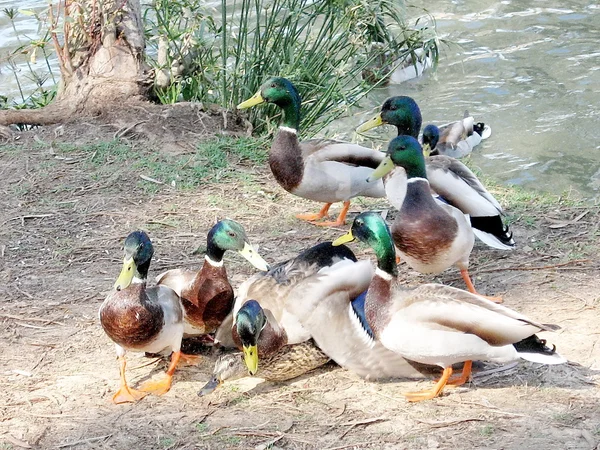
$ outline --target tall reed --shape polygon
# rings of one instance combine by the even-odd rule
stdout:
[[[338,0],[328,1],[296,0],[221,0],[219,9],[207,8],[200,0],[155,0],[146,15],[149,35],[165,36],[169,43],[169,57],[165,65],[171,72],[171,85],[156,92],[162,102],[183,99],[216,103],[229,109],[254,93],[266,78],[275,75],[288,77],[296,84],[304,100],[302,127],[305,134],[312,135],[343,113],[376,86],[385,81],[386,76],[418,49],[423,49],[437,64],[439,43],[432,20],[412,27],[405,24],[404,13],[393,0]],[[263,129],[269,128],[268,117],[274,113],[270,108],[257,108],[250,111],[253,126]],[[382,66],[378,78],[368,82],[362,79],[362,73],[374,65]]]

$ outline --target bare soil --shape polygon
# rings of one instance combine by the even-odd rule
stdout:
[[[600,358],[599,207],[511,203],[509,189],[494,191],[511,216],[517,250],[503,253],[477,245],[472,254],[472,275],[481,293],[504,296],[505,304],[539,321],[561,325],[561,331],[543,334],[571,363],[552,367],[520,362],[480,376],[464,387],[449,389],[442,398],[409,405],[401,393],[428,387],[431,381],[369,383],[332,364],[289,382],[275,384],[248,379],[226,384],[208,398],[195,395],[211,374],[215,358],[208,347],[200,364],[179,369],[171,391],[162,397],[150,396],[133,405],[113,405],[109,399],[118,385],[119,374],[113,346],[100,327],[96,311],[113,284],[120,268],[122,240],[137,227],[149,231],[156,249],[150,276],[172,267],[200,267],[203,255],[193,251],[205,245],[206,233],[218,218],[229,217],[241,222],[267,262],[281,261],[316,243],[339,236],[346,229],[325,229],[295,220],[294,215],[321,207],[286,194],[274,181],[266,167],[235,166],[253,177],[219,184],[205,184],[194,191],[181,191],[164,184],[152,187],[127,165],[107,159],[103,170],[91,168],[83,151],[66,158],[54,150],[57,143],[83,144],[106,141],[118,137],[147,152],[191,152],[198,140],[217,133],[245,133],[247,128],[239,118],[229,117],[225,127],[223,115],[188,105],[166,108],[148,105],[134,111],[25,132],[0,150],[0,381],[0,449],[40,448],[81,449],[361,449],[482,448],[505,449],[600,449]],[[128,355],[128,377],[133,385],[166,369],[167,361],[132,353]],[[402,265],[401,274],[408,286],[432,280],[464,287],[457,271],[449,270],[437,278],[421,276]],[[254,272],[238,255],[226,255],[226,264],[234,287]],[[386,201],[353,201],[352,212],[387,208]],[[373,257],[362,247],[355,247],[360,258]]]

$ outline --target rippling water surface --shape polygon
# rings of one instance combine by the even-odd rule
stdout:
[[[480,0],[452,1],[432,0],[426,5],[437,21],[438,31],[442,37],[459,44],[444,48],[438,70],[421,79],[377,90],[363,106],[374,108],[390,95],[410,95],[418,101],[422,109],[424,122],[443,123],[460,118],[466,108],[480,121],[488,122],[492,128],[492,136],[475,150],[472,158],[475,164],[504,183],[521,185],[555,193],[574,190],[581,196],[598,199],[600,192],[600,6],[590,1],[538,1],[508,0],[492,3]],[[18,44],[5,15],[0,15],[0,58]],[[0,94],[15,96],[16,88],[13,75],[4,66],[0,78]],[[47,3],[38,1],[0,0],[0,9],[11,7],[43,9]],[[351,129],[370,115],[371,111],[337,122],[336,127],[342,132]],[[21,15],[18,22],[19,28],[34,36],[38,27],[36,20]],[[384,137],[394,136],[391,130]]]
[[[574,190],[584,197],[600,199],[600,7],[593,2],[523,1],[504,1],[495,3],[473,0],[469,1],[436,1],[428,4],[429,10],[437,20],[438,32],[444,37],[461,45],[444,49],[438,70],[418,80],[381,89],[370,99],[371,106],[380,105],[389,95],[409,95],[415,98],[422,108],[424,122],[443,123],[460,118],[467,108],[476,119],[491,124],[492,136],[477,147],[472,157],[475,164],[504,183],[521,185],[555,193]],[[394,136],[391,130],[385,136]]]

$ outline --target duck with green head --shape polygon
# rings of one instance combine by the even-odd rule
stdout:
[[[354,144],[326,139],[298,140],[301,100],[296,88],[289,80],[279,77],[274,77],[265,82],[254,96],[238,105],[238,109],[244,109],[263,103],[273,103],[283,110],[282,122],[272,144],[269,156],[269,165],[276,180],[286,191],[303,198],[325,203],[324,207],[316,214],[301,214],[296,216],[302,220],[316,221],[326,216],[332,203],[343,202],[344,206],[337,219],[333,221],[314,222],[322,226],[338,226],[345,223],[345,218],[352,198],[357,196],[384,197],[385,193],[382,181],[366,182],[366,176],[383,160],[380,152]]]
[[[274,266],[268,272],[258,273],[240,285],[233,310],[231,332],[234,344],[243,351],[246,364],[251,375],[255,374],[258,369],[260,360],[274,354],[287,345],[300,343],[310,339],[311,335],[302,325],[299,319],[290,309],[289,305],[305,302],[305,298],[297,293],[298,286],[318,281],[319,271],[326,270],[340,261],[356,259],[351,251],[346,247],[333,247],[330,242],[325,242],[307,249],[294,258]],[[317,289],[312,292],[316,298],[323,294]],[[219,330],[218,335],[223,333]]]
[[[443,368],[443,374],[434,387],[423,391],[406,393],[407,400],[414,402],[438,397],[447,384],[463,385],[470,377],[472,360],[506,362],[520,358],[543,364],[558,364],[566,362],[554,349],[545,345],[546,341],[538,338],[535,333],[555,330],[559,327],[535,322],[520,314],[477,295],[455,288],[438,284],[425,284],[413,289],[404,288],[396,280],[397,272],[394,243],[388,226],[380,215],[372,212],[365,212],[356,217],[349,232],[335,241],[332,245],[340,245],[357,239],[367,244],[374,250],[377,260],[377,267],[368,289],[365,301],[365,316],[375,338],[388,349],[408,359],[425,364],[434,364]],[[461,376],[451,380],[452,364],[465,362]]]
[[[503,223],[502,217],[503,213],[502,208],[498,202],[466,165],[454,158],[443,155],[426,157],[426,171],[428,180],[433,191],[451,205],[459,209],[464,213],[469,215],[471,224],[477,237],[487,245],[497,249],[508,250],[513,248],[515,244],[508,226]],[[422,121],[420,109],[413,98],[405,96],[396,96],[386,100],[382,106],[380,113],[357,128],[357,132],[363,132],[375,127],[386,124],[396,126],[399,135],[409,135],[417,139]],[[423,140],[431,145],[439,138],[439,129],[433,127],[426,127],[423,133]],[[394,179],[394,186],[401,186],[407,182],[403,170],[393,172],[386,180]],[[386,192],[389,200],[397,209],[399,206],[390,195],[391,190],[386,186]],[[485,129],[482,133],[486,135]]]
[[[223,257],[226,251],[236,251],[258,269],[262,271],[267,271],[269,267],[262,257],[254,250],[247,237],[244,228],[238,222],[225,218],[212,227],[207,236],[207,250],[201,270],[175,269],[165,272],[157,277],[157,284],[170,287],[181,297],[185,312],[185,334],[190,335],[201,335],[215,332],[231,311],[234,303],[234,291],[228,279],[227,273],[223,264]]]
[[[112,397],[113,403],[135,402],[150,392],[161,396],[170,389],[174,372],[182,355],[180,350],[184,329],[184,313],[179,296],[171,288],[164,286],[147,287],[147,276],[154,250],[148,235],[142,231],[132,232],[126,239],[124,246],[124,257],[122,271],[115,284],[115,288],[104,301],[99,310],[100,323],[107,335],[114,341],[120,364],[121,387]],[[126,365],[125,355],[127,350],[156,353],[166,350],[172,352],[171,362],[164,378],[159,381],[145,381],[139,390],[132,389],[127,384],[125,375]]]
[[[389,197],[392,203],[399,205],[398,214],[392,226],[392,236],[401,256],[409,266],[421,273],[428,274],[439,274],[453,265],[458,267],[470,293],[477,293],[468,273],[469,257],[474,244],[474,234],[468,217],[456,208],[432,197],[425,167],[425,161],[421,146],[413,136],[402,135],[393,139],[388,146],[386,157],[378,169],[374,171],[370,178],[378,180],[396,167],[404,168],[408,182],[396,186],[393,180],[388,181]]]

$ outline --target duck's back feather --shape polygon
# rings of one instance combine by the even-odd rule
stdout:
[[[441,155],[430,157],[427,162],[427,175],[431,185],[435,192],[447,199],[450,204],[459,208],[465,213],[474,216],[489,215],[496,215],[502,212],[502,208],[498,202],[487,190],[472,171],[465,165],[454,158]]]

